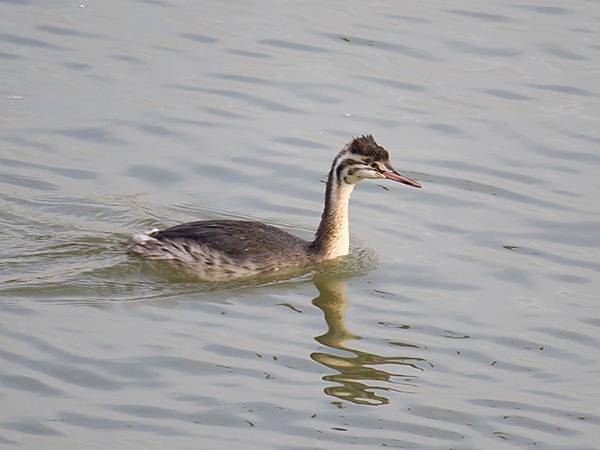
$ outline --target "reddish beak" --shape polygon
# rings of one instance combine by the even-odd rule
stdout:
[[[422,188],[421,184],[414,180],[410,178],[404,176],[400,174],[394,170],[390,171],[384,171],[383,174],[386,177],[384,178],[399,182],[407,185],[418,188]]]

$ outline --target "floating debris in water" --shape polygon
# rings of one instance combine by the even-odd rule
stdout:
[[[276,305],[280,306],[284,306],[298,313],[303,313],[303,311],[297,307],[291,304],[286,302],[287,303],[280,303]]]
[[[394,293],[382,290],[381,290],[376,289],[372,291],[375,293],[381,294],[385,295],[394,296],[396,295]]]
[[[453,339],[466,339],[471,337],[469,335],[448,330],[443,330],[444,334],[441,336]]]
[[[410,325],[406,324],[398,324],[390,322],[380,321],[379,321],[376,323],[385,327],[391,327],[403,329],[409,329],[411,328]]]

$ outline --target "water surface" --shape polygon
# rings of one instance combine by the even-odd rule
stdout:
[[[597,2],[487,2],[486,7],[466,1],[399,4],[392,2],[200,2],[155,0],[124,2],[28,2],[0,1],[0,141],[0,448],[190,448],[376,448],[477,449],[488,448],[594,449],[600,427],[600,313],[599,103],[600,7]],[[395,167],[424,184],[423,190],[366,181],[355,190],[350,208],[354,253],[344,265],[286,280],[208,285],[125,255],[121,244],[134,231],[203,219],[252,218],[277,225],[308,239],[318,225],[327,169],[334,154],[353,136],[371,132],[390,150]]]

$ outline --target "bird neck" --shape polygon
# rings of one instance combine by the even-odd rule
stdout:
[[[334,161],[328,177],[325,199],[324,209],[322,214],[321,221],[314,240],[311,244],[311,248],[317,255],[317,259],[320,261],[331,259],[348,254],[349,250],[349,201],[354,185],[348,184],[337,179]]]

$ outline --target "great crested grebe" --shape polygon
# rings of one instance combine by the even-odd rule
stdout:
[[[357,183],[364,179],[389,179],[420,188],[420,183],[400,174],[390,165],[388,151],[377,144],[372,135],[352,139],[334,158],[327,180],[324,209],[314,241],[309,242],[277,228],[260,222],[235,220],[214,220],[191,222],[160,230],[134,234],[127,251],[155,260],[166,260],[206,281],[220,281],[272,272],[280,270],[304,267],[348,254],[349,246],[348,204],[351,193]]]

